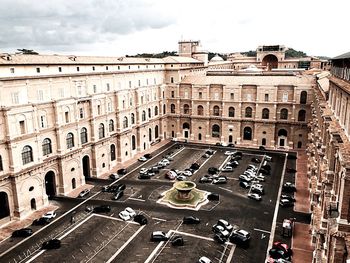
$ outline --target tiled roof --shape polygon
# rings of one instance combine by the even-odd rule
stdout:
[[[350,94],[350,83],[339,78],[332,76],[329,77],[330,81],[337,85],[340,88]]]
[[[192,58],[190,57],[171,56],[170,56],[163,58],[163,61],[166,63],[204,63],[200,61]]]
[[[341,55],[337,56],[333,58],[332,59],[332,60],[343,59],[350,58],[350,52],[346,52],[348,53],[345,53]]]

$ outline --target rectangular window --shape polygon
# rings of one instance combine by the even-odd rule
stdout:
[[[130,80],[129,82],[129,88],[133,87],[132,86],[132,82]]]
[[[143,104],[143,96],[141,96],[141,104]]]
[[[108,91],[110,91],[110,84],[108,83],[106,84],[107,90]]]
[[[265,102],[269,101],[269,94],[265,94],[264,96],[264,100]]]
[[[140,88],[141,84],[141,81],[139,79],[138,81],[138,85]]]
[[[14,104],[19,104],[19,93],[17,92],[13,92],[12,94],[11,92],[11,97],[13,105]]]
[[[62,67],[58,67],[58,71],[61,72],[62,72]]]
[[[118,66],[118,70],[120,70],[120,66]]]
[[[45,116],[40,116],[40,126],[41,128],[45,128],[46,126],[46,122],[45,118],[46,120]]]
[[[219,93],[215,92],[214,94],[214,98],[215,100],[219,100]]]
[[[84,117],[84,112],[83,108],[80,108],[79,111],[79,115],[80,119],[83,119]]]
[[[171,91],[171,97],[174,98],[175,96],[175,92],[173,91]]]
[[[69,123],[69,112],[65,112],[65,122],[68,123]]]
[[[289,101],[288,100],[288,93],[283,93],[282,101],[285,102]]]
[[[156,78],[154,78],[154,84],[156,84]]]
[[[19,121],[20,129],[21,134],[25,134],[25,122],[23,121]]]
[[[93,85],[93,92],[96,93],[97,91],[97,86],[95,85]]]
[[[148,87],[149,83],[148,79],[146,79],[146,80],[146,84]]]
[[[101,106],[99,105],[98,104],[97,109],[98,115],[101,115]]]
[[[108,112],[111,112],[112,110],[112,106],[111,102],[108,102]]]
[[[92,70],[95,71],[95,66],[92,66]]]
[[[202,99],[203,95],[202,96],[202,92],[199,92],[199,99]]]
[[[171,84],[172,83],[174,83],[174,78],[172,76],[170,79]]]
[[[38,90],[38,95],[37,93],[38,97],[38,101],[43,101],[43,90]]]
[[[79,84],[77,87],[78,95],[82,95],[82,88]]]
[[[64,88],[60,88],[59,91],[59,96],[60,98],[64,98]]]
[[[233,100],[234,100],[234,93],[230,93],[230,99]]]
[[[79,66],[78,68],[77,66],[76,68],[79,73],[80,69]]]
[[[13,73],[11,74],[15,73],[15,69],[14,68],[10,68],[10,73]]]
[[[106,69],[107,72],[109,69],[109,67],[108,66],[105,67]]]
[[[36,68],[36,72],[39,73],[40,73],[40,68]]]

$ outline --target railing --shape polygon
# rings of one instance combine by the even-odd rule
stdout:
[[[350,68],[344,67],[335,67],[333,66],[331,70],[331,73],[335,76],[345,80],[350,81]]]

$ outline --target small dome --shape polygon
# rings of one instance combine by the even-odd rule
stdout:
[[[262,70],[258,68],[254,65],[250,64],[252,65],[249,65],[249,67],[245,69],[242,70],[244,71],[262,71]]]
[[[217,54],[209,61],[211,62],[215,62],[224,61],[222,57],[221,57]]]

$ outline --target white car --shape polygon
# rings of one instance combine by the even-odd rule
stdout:
[[[126,211],[124,210],[119,213],[119,217],[123,220],[126,221],[131,219],[130,214]]]
[[[186,171],[183,171],[183,175],[188,176],[192,176],[192,172],[188,170],[184,170]]]
[[[146,157],[142,156],[138,159],[138,160],[142,162],[146,162],[148,159]]]
[[[177,175],[176,178],[178,181],[186,181],[187,179],[187,177],[183,175]]]
[[[265,176],[262,175],[262,174],[258,174],[260,175],[254,176],[254,179],[259,180],[257,181],[264,182],[265,180]]]
[[[267,155],[265,155],[264,158],[266,161],[272,161],[272,157]]]
[[[50,211],[48,212],[42,216],[43,218],[52,219],[56,217],[56,215],[55,211]]]
[[[128,207],[127,208],[126,207],[124,211],[128,212],[131,218],[132,218],[137,215],[136,214],[136,213],[132,208]]]
[[[221,171],[226,172],[232,172],[233,170],[234,169],[230,166],[224,166],[221,170]]]
[[[142,174],[144,174],[148,173],[148,169],[146,168],[141,168],[139,173]]]
[[[261,201],[262,199],[261,195],[260,195],[256,193],[248,193],[247,195],[248,197],[257,201]]]
[[[201,263],[212,263],[212,261],[208,258],[204,256],[202,256],[199,260],[198,262]]]
[[[228,155],[233,155],[237,152],[233,151],[227,151],[223,154]]]
[[[170,163],[171,162],[167,159],[166,158],[162,159],[161,163],[162,161],[165,165],[169,165]]]

